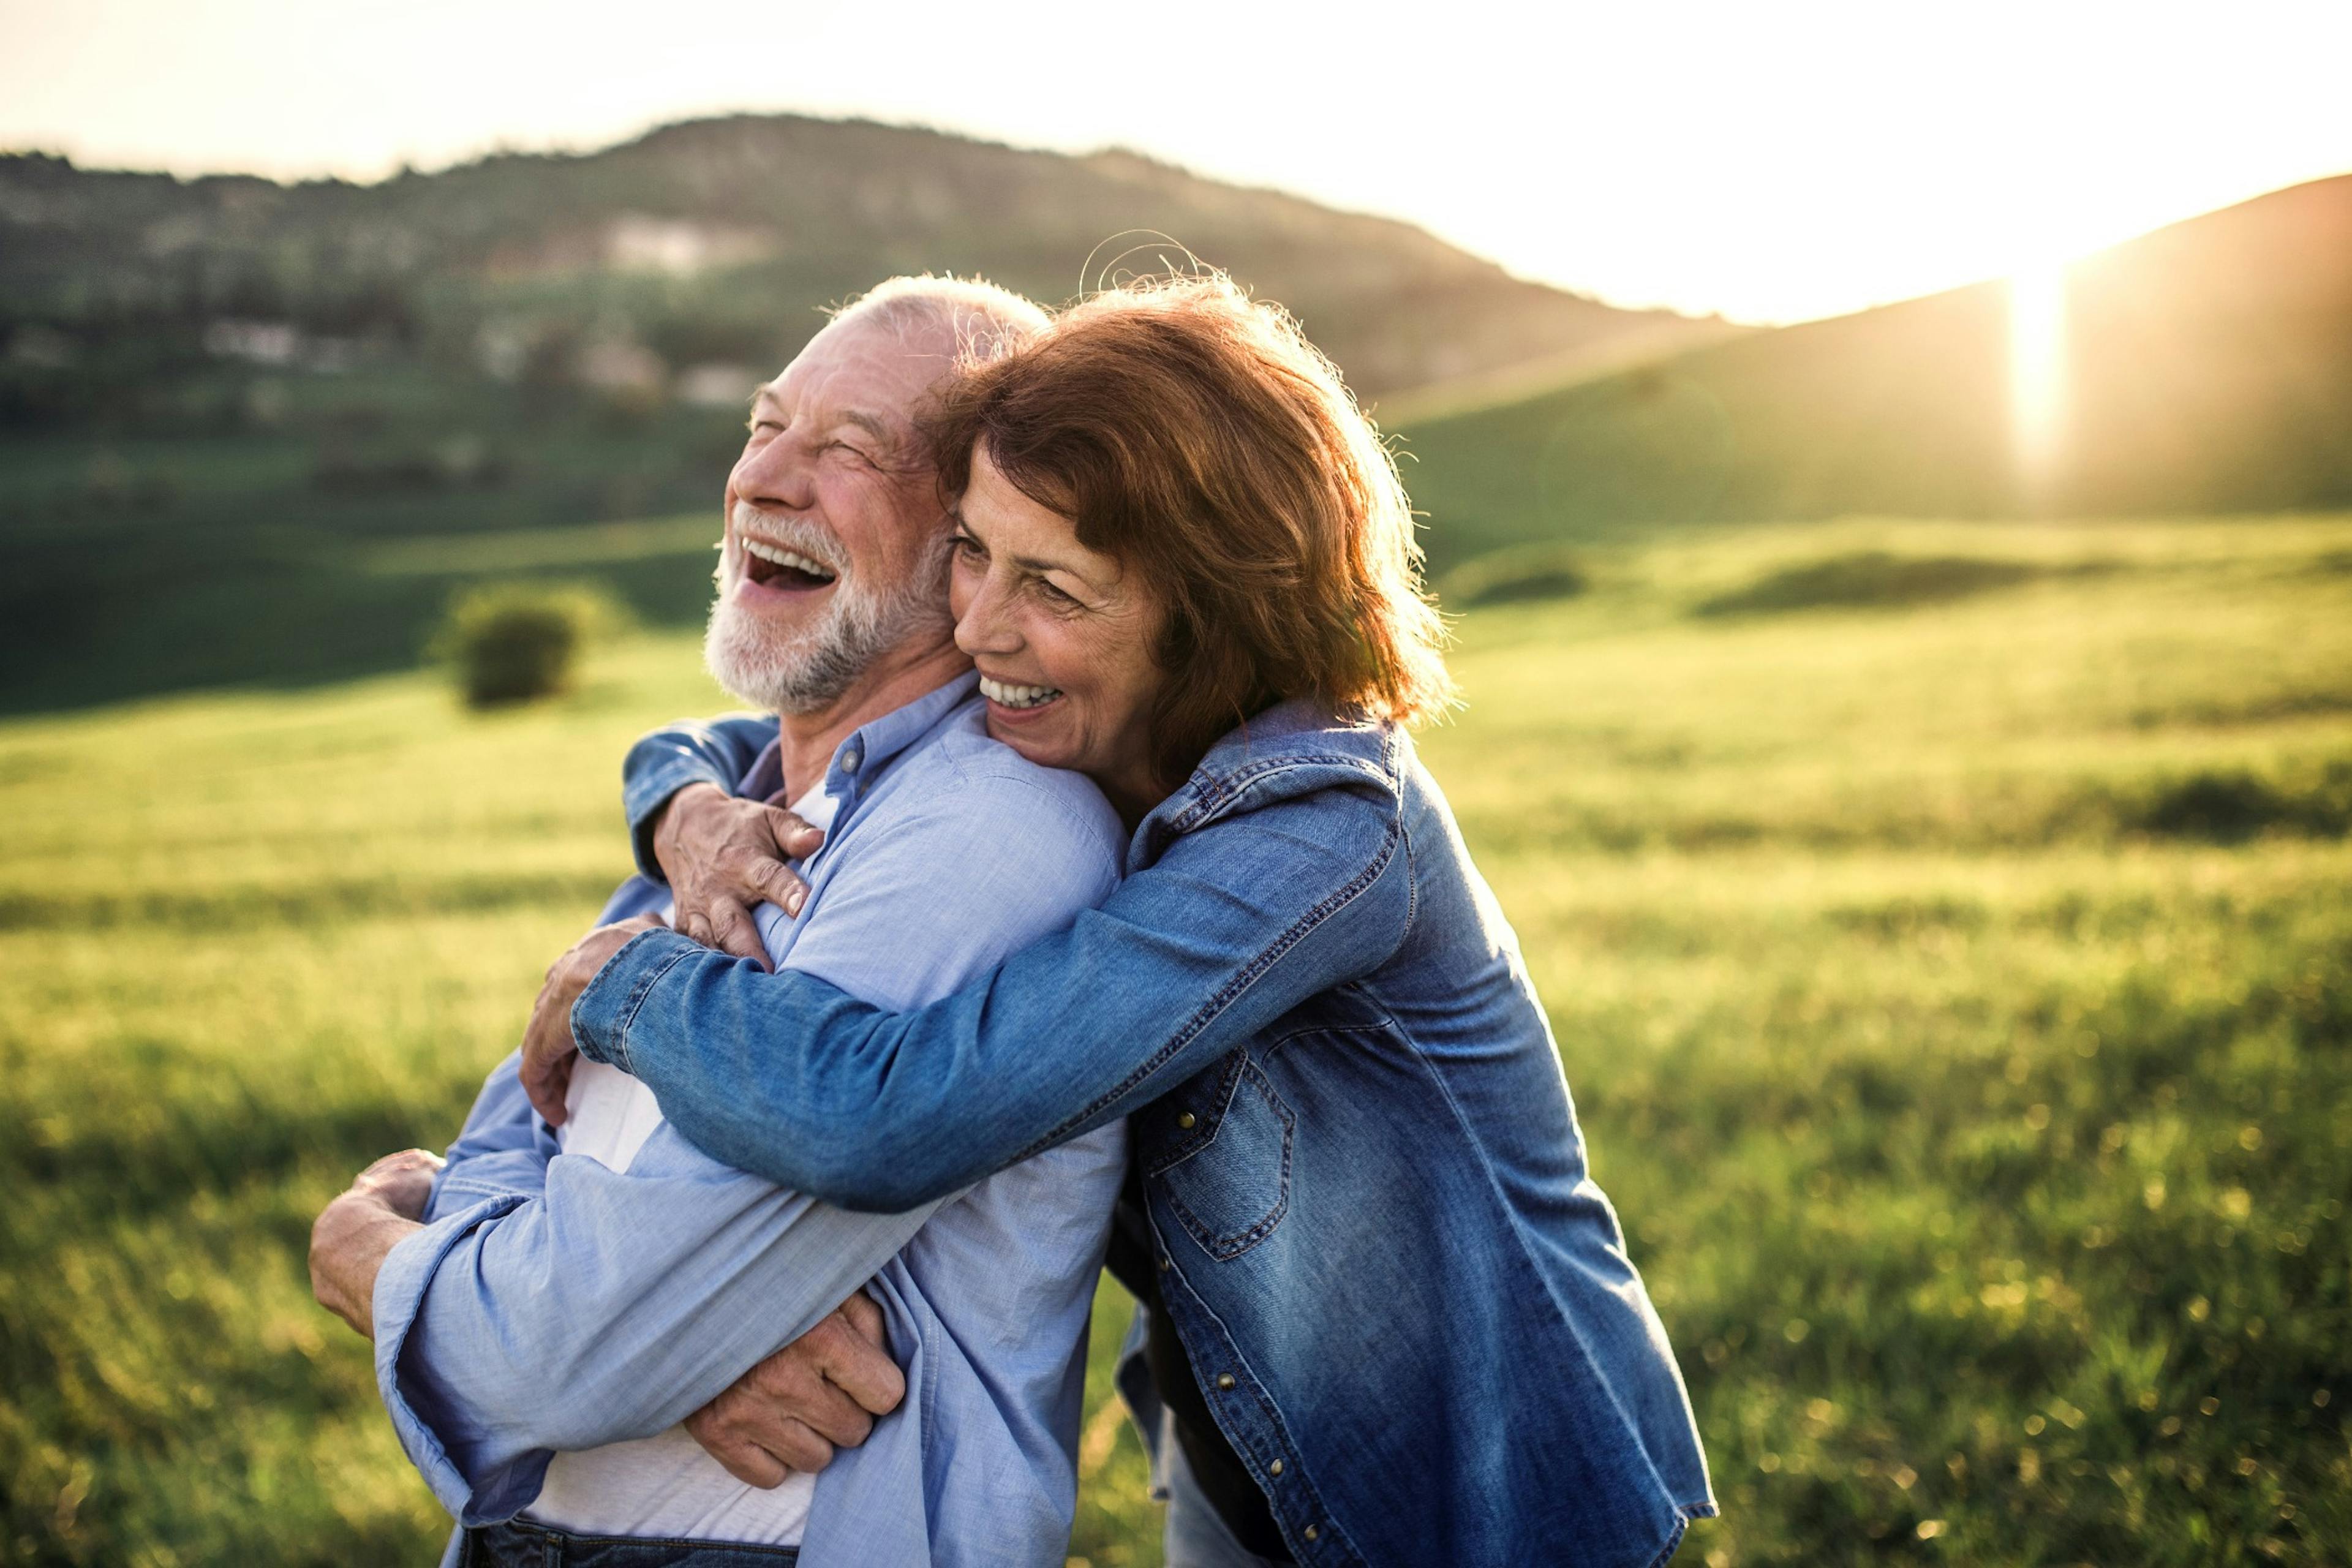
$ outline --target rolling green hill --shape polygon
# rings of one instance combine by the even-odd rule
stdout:
[[[2043,512],[2082,515],[2256,512],[2352,502],[2352,175],[2298,186],[2168,227],[2084,259],[2068,269],[2064,437],[2046,484],[2028,486],[2014,455],[2010,416],[2010,299],[2004,284],[1986,284],[1707,347],[1514,401],[1403,422],[1414,460],[1406,472],[1441,566],[1498,546],[1647,524],[1875,515],[1962,518]]]

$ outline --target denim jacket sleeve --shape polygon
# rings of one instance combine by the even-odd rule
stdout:
[[[657,884],[667,881],[652,851],[651,830],[654,816],[677,791],[694,783],[709,783],[730,792],[778,731],[774,716],[745,713],[708,721],[681,721],[646,735],[633,745],[624,763],[624,803],[638,870]]]
[[[573,1034],[585,1055],[621,1066],[652,1086],[672,1123],[716,1159],[851,1208],[888,1211],[950,1192],[1154,1100],[1309,996],[1370,973],[1401,944],[1412,906],[1411,871],[1394,794],[1368,784],[1330,784],[1302,795],[1244,796],[1172,841],[1156,863],[1131,873],[1103,906],[940,1001],[914,1012],[886,1013],[805,974],[771,973],[663,931],[636,936],[604,965],[573,1005]]]

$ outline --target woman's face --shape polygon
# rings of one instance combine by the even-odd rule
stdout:
[[[1151,654],[1161,625],[1161,608],[1135,574],[1079,542],[1074,522],[1031,499],[1003,476],[982,444],[974,449],[969,482],[958,510],[950,594],[958,646],[973,659],[981,675],[990,734],[1034,763],[1085,773],[1132,824],[1165,795],[1156,777],[1150,713],[1162,678]]]

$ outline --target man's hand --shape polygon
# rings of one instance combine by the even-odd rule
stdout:
[[[784,862],[807,858],[823,843],[823,833],[786,809],[730,795],[710,784],[698,784],[679,790],[662,809],[652,832],[655,855],[675,895],[674,927],[692,940],[767,966],[767,953],[750,910],[761,902],[772,902],[796,917],[806,897],[806,886]]]
[[[519,1073],[532,1105],[551,1126],[560,1126],[565,1119],[565,1097],[577,1048],[570,1023],[572,1005],[604,963],[634,937],[646,931],[665,929],[659,921],[643,915],[593,930],[550,965],[526,1029]]]
[[[413,1149],[382,1158],[362,1172],[348,1190],[329,1204],[314,1225],[309,1259],[315,1299],[364,1336],[373,1339],[373,1291],[383,1260],[397,1244],[417,1229],[435,1179],[445,1162],[428,1151]]]
[[[699,1444],[736,1479],[762,1489],[779,1486],[791,1472],[814,1472],[829,1463],[836,1447],[857,1447],[870,1433],[874,1418],[896,1408],[905,1394],[904,1376],[887,1351],[882,1311],[861,1291],[796,1341],[759,1363],[730,1388],[687,1419],[684,1425]]]

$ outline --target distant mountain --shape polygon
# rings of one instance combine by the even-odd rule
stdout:
[[[590,155],[505,155],[365,185],[90,171],[40,154],[0,155],[0,709],[56,706],[173,687],[323,678],[409,663],[453,587],[486,573],[598,576],[657,622],[693,618],[708,597],[708,541],[692,526],[586,535],[587,524],[709,510],[740,438],[744,399],[822,324],[821,310],[897,271],[980,273],[1051,304],[1109,279],[1202,259],[1290,308],[1364,395],[1509,376],[1559,362],[1651,357],[1735,330],[1659,311],[1628,311],[1517,279],[1402,223],[1336,212],[1280,193],[1225,186],[1126,153],[1076,158],[875,124],[775,115],[685,122]]]
[[[1689,352],[1503,405],[1405,422],[1416,502],[1430,514],[1432,552],[1443,563],[1501,544],[1629,524],[1883,514],[1950,517],[2207,513],[2352,506],[2352,175],[2294,187],[2153,232],[2082,260],[2067,270],[2060,403],[2065,413],[2046,479],[2031,483],[2017,456],[2011,417],[2011,297],[2006,284],[1986,284]]]
[[[9,335],[0,416],[20,423],[102,416],[146,376],[226,357],[294,363],[413,359],[510,378],[530,368],[668,388],[694,366],[751,364],[772,372],[822,322],[816,311],[898,270],[976,271],[1050,304],[1118,273],[1155,270],[1192,251],[1290,307],[1362,391],[1378,393],[1503,368],[1619,338],[1705,329],[1664,311],[1628,311],[1514,278],[1403,223],[1337,212],[1276,191],[1233,188],[1125,152],[1075,158],[870,122],[744,116],[680,123],[591,155],[500,154],[442,172],[364,185],[92,172],[42,155],[0,157],[0,328]]]

